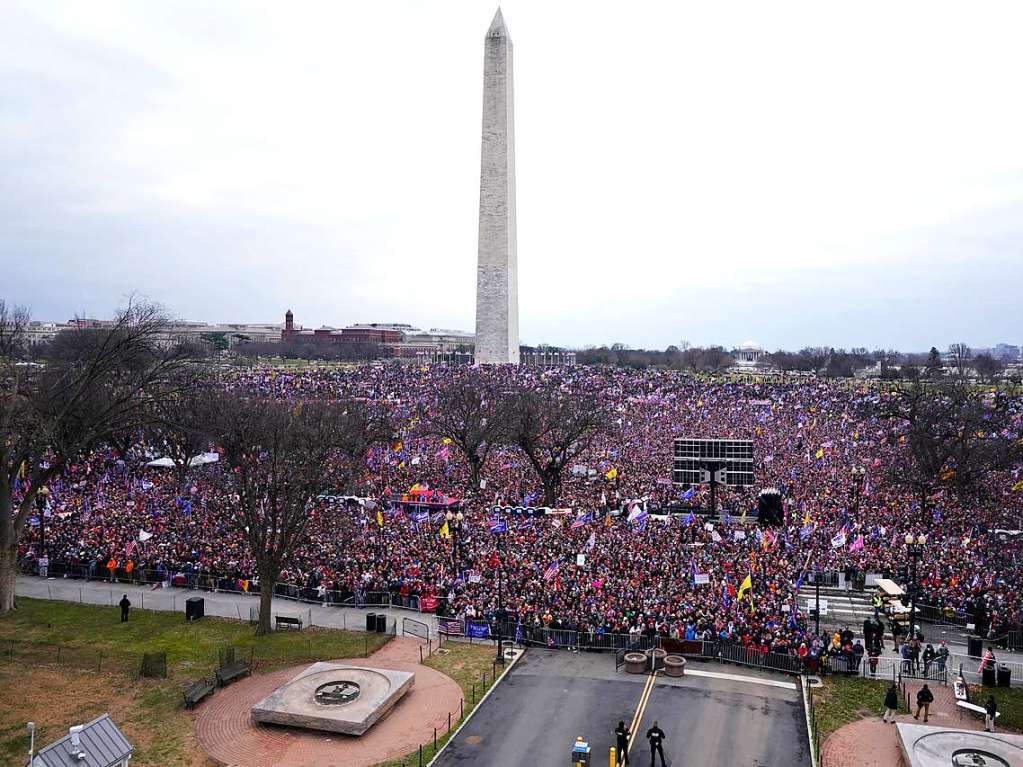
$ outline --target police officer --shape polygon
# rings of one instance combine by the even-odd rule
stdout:
[[[617,765],[629,765],[628,750],[630,734],[629,728],[624,723],[624,721],[620,721],[617,728],[615,729],[615,733],[617,744]]]
[[[646,732],[646,736],[650,744],[651,752],[651,767],[655,767],[655,755],[660,754],[662,767],[666,767],[662,744],[665,739],[665,733],[660,729],[656,720],[655,720],[652,727]]]
[[[121,622],[128,622],[129,609],[132,604],[125,593],[122,598],[118,603],[121,611]]]

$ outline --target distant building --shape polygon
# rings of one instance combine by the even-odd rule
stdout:
[[[377,344],[387,353],[395,357],[420,359],[433,354],[466,349],[474,344],[475,338],[473,334],[459,330],[433,329],[426,331],[404,323],[367,323],[355,324],[339,329],[325,325],[315,330],[308,330],[294,324],[294,314],[289,309],[285,315],[285,323],[279,334],[281,342],[287,342],[308,339],[324,343],[351,344]]]
[[[740,367],[753,367],[757,365],[766,354],[765,350],[759,345],[752,341],[747,341],[740,344],[738,348],[734,349],[731,355],[735,361],[735,366]]]
[[[1003,343],[998,343],[992,350],[991,356],[995,358],[1008,362],[1016,362],[1021,360],[1021,350],[1020,346]]]

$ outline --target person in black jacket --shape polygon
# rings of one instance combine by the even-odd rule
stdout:
[[[996,715],[997,715],[997,703],[993,695],[990,695],[985,705],[985,731],[994,732]]]
[[[666,764],[662,744],[665,739],[665,733],[660,729],[656,720],[655,720],[652,727],[646,733],[646,737],[650,743],[651,753],[651,767],[655,767],[655,755],[660,754],[662,767],[666,767]]]
[[[920,691],[919,690],[916,697],[917,703],[917,709],[913,719],[917,719],[922,708],[924,715],[924,722],[928,722],[929,706],[933,701],[934,697],[927,684],[924,684]]]
[[[884,700],[884,704],[885,712],[883,716],[883,722],[890,722],[895,724],[899,699],[896,685],[892,684],[886,693]]]
[[[629,765],[628,751],[630,732],[629,728],[624,723],[624,721],[620,721],[617,728],[615,729],[615,733],[617,744],[617,765]]]
[[[121,622],[128,622],[129,608],[131,607],[131,603],[128,599],[125,593],[122,598],[118,603],[121,611]]]

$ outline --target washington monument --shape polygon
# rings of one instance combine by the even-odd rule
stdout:
[[[482,364],[519,363],[516,229],[513,82],[512,43],[499,8],[485,38],[484,74],[477,286],[475,362]]]

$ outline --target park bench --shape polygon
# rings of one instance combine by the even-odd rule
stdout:
[[[244,661],[237,661],[222,666],[216,670],[216,678],[219,686],[224,686],[235,680],[249,675],[251,671],[249,664]]]
[[[986,716],[986,710],[984,707],[961,700],[957,700],[956,705],[958,709],[965,710],[982,716]],[[999,710],[995,715],[996,719],[1001,716],[1001,712]]]
[[[184,689],[183,693],[184,703],[187,710],[193,708],[206,697],[214,692],[215,686],[213,682],[207,678],[203,678],[190,684]]]
[[[288,616],[278,616],[275,617],[276,628],[286,627],[290,629],[294,629],[301,630],[303,626],[302,619]]]

